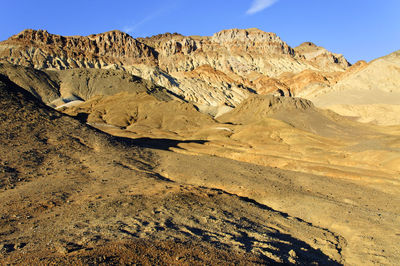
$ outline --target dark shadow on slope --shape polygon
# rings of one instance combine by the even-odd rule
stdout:
[[[261,224],[255,223],[250,220],[239,219],[236,221],[227,218],[222,220],[222,222],[235,228],[235,232],[225,233],[238,244],[240,249],[248,254],[254,254],[264,261],[268,265],[275,265],[279,264],[288,265],[330,265],[334,266],[343,265],[338,262],[333,260],[319,249],[315,249],[305,242],[282,232]],[[195,241],[201,241],[206,242],[218,249],[225,250],[229,250],[233,247],[219,239],[218,233],[202,228],[185,225],[180,225],[176,224],[170,219],[164,230],[175,230]],[[265,232],[263,237],[256,237],[252,236],[252,232]],[[281,262],[279,263],[272,259],[271,255],[276,258],[279,258]],[[185,228],[185,230],[178,229],[181,227]]]
[[[316,262],[322,265],[343,265],[333,260],[319,249],[315,249],[305,242],[299,239],[297,239],[288,234],[282,233],[275,229],[269,227],[265,228],[260,228],[260,226],[245,218],[241,218],[234,222],[233,222],[228,219],[224,220],[225,223],[233,225],[241,235],[230,235],[233,239],[242,244],[241,248],[248,252],[253,252],[255,247],[260,250],[260,257],[268,263],[277,264],[262,253],[271,253],[281,258],[285,262],[282,264],[291,264],[310,265]],[[230,196],[235,197],[245,202],[252,204],[258,208],[276,213],[287,219],[288,218],[299,221],[312,227],[318,228],[332,234],[335,238],[339,239],[339,237],[329,230],[316,226],[311,223],[297,217],[292,217],[287,213],[276,210],[266,205],[260,203],[250,198],[236,195],[220,189],[201,186],[199,188],[207,189],[218,192],[218,194],[226,194]],[[260,241],[260,240],[248,235],[246,231],[266,232],[272,229],[274,232],[268,232],[267,235],[273,239],[278,239],[278,241]],[[214,241],[209,241],[209,238],[204,230],[199,234],[203,241],[207,241],[218,246],[222,244]],[[339,254],[340,254],[342,250],[340,246],[335,246]],[[194,234],[196,230],[188,229]],[[295,259],[297,262],[293,264],[292,259]],[[289,258],[293,256],[294,254],[294,258]],[[225,214],[229,216],[229,213]]]
[[[161,150],[167,150],[167,151],[171,148],[180,148],[178,144],[184,143],[206,144],[209,141],[203,140],[180,140],[161,138],[160,139],[156,138],[139,138],[135,139],[120,137],[115,137],[115,140],[129,146],[132,145],[143,148],[149,148]]]

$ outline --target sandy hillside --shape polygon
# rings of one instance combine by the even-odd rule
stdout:
[[[340,236],[245,197],[240,196],[217,189],[174,181],[154,170],[163,161],[157,151],[140,148],[148,144],[143,140],[133,141],[113,138],[95,130],[42,104],[34,97],[12,83],[5,76],[1,76],[0,89],[2,140],[0,148],[4,155],[1,159],[1,224],[1,260],[5,262],[22,263],[54,262],[75,263],[177,263],[215,263],[226,261],[245,263],[257,263],[276,262],[293,263],[297,261],[307,263],[334,264],[343,260],[341,249],[345,244]],[[160,142],[158,147],[164,149],[177,143]],[[170,155],[177,159],[175,153],[168,152],[166,159]]]
[[[4,62],[0,64],[0,73],[6,76],[13,82],[31,93],[37,98],[47,105],[54,107],[61,107],[68,103],[68,106],[85,101],[95,96],[108,96],[123,92],[133,94],[146,93],[153,96],[157,99],[167,101],[174,99],[179,101],[178,97],[164,88],[156,85],[149,81],[120,70],[100,69],[73,69],[60,71],[50,70],[45,71],[39,70],[29,67],[25,67]]]
[[[396,237],[399,210],[397,206],[398,201],[400,164],[399,127],[385,128],[358,123],[329,111],[318,109],[310,101],[297,98],[266,96],[254,96],[249,98],[231,112],[221,116],[213,123],[196,118],[197,124],[192,124],[189,132],[175,130],[176,135],[169,134],[173,139],[166,139],[166,134],[156,130],[137,131],[135,122],[125,127],[97,125],[101,129],[113,134],[134,139],[136,144],[162,151],[154,151],[161,157],[156,171],[172,180],[189,184],[217,188],[266,204],[330,231],[343,238],[346,245],[341,251],[344,261],[351,264],[368,263],[392,263],[398,259],[398,246],[391,240]],[[103,99],[97,105],[90,101],[70,110],[82,109],[88,111],[115,105],[109,99],[116,100],[120,95]],[[137,124],[146,123],[148,127],[158,128],[158,124],[149,118]],[[175,109],[174,115],[178,117],[187,112]],[[365,195],[374,195],[373,199]],[[204,114],[197,113],[199,118]],[[378,248],[385,245],[383,250]],[[163,151],[167,149],[175,152]]]
[[[5,62],[0,63],[0,73],[6,76],[13,82],[31,93],[40,100],[45,103],[49,103],[61,97],[58,83],[54,80],[46,73],[35,69],[30,67],[26,67],[15,65]]]
[[[371,62],[357,71],[352,71],[341,79],[334,86],[323,89],[315,93],[305,96],[319,106],[330,109],[340,114],[357,118],[362,122],[373,122],[377,124],[388,125],[398,125],[398,111],[400,104],[400,52],[398,51],[391,54],[375,60]]]

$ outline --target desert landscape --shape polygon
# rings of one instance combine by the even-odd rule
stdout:
[[[368,62],[362,61],[351,64],[342,56],[308,41],[293,48],[274,33],[251,28],[222,30],[211,36],[189,36],[167,33],[144,38],[135,38],[119,30],[85,36],[62,36],[43,30],[25,30],[0,43],[0,152],[0,263],[6,265],[58,264],[189,265],[253,265],[276,264],[327,265],[397,265],[400,257],[400,51]]]

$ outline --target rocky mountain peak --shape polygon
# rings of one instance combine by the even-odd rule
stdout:
[[[47,30],[42,30],[26,29],[19,33],[10,37],[8,40],[11,41],[27,42],[31,43],[35,43],[50,44],[57,40],[60,40],[65,37],[63,37],[59,35],[50,34]]]
[[[86,36],[64,36],[51,34],[45,30],[35,30],[29,29],[11,37],[2,43],[6,45],[0,48],[0,58],[11,63],[34,67],[40,69],[50,68],[63,69],[82,67],[95,68],[100,68],[112,65],[129,65],[137,63],[145,63],[151,65],[155,65],[157,61],[157,55],[154,49],[138,41],[126,33],[116,30],[103,33]]]
[[[280,38],[274,33],[267,32],[260,30],[256,28],[251,28],[249,29],[235,29],[223,30],[214,34],[212,38],[213,41],[221,43],[226,42],[233,42],[237,41],[244,42],[250,41],[251,42],[261,42],[266,41],[270,42],[273,41],[282,42]]]
[[[160,45],[160,43],[164,42],[167,40],[175,39],[178,38],[178,39],[186,37],[181,34],[177,33],[171,33],[167,32],[167,33],[160,34],[151,36],[152,37],[144,37],[137,38],[137,40],[150,46],[156,48]]]
[[[311,42],[305,42],[295,48],[294,49],[296,53],[312,63],[318,68],[325,69],[329,66],[333,66],[337,68],[337,70],[346,69],[351,66],[351,65],[342,54],[333,53],[324,48],[317,45]]]
[[[111,30],[113,31],[103,32],[105,33],[93,34],[86,37],[89,39],[95,41],[98,43],[104,42],[109,43],[113,43],[116,45],[124,45],[128,43],[135,44],[138,42],[138,41],[126,33],[118,30]]]
[[[311,42],[304,42],[297,47],[297,48],[304,47],[304,48],[307,47],[314,47],[314,48],[318,47],[315,43]]]
[[[231,52],[228,53],[245,54],[250,54],[259,56],[266,55],[273,56],[277,56],[288,55],[294,57],[295,53],[293,49],[287,43],[283,41],[274,33],[267,32],[260,30],[256,28],[252,28],[248,29],[235,29],[225,30],[215,33],[211,38],[211,43],[219,45],[225,47]]]

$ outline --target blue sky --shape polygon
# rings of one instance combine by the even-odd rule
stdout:
[[[2,13],[0,17],[0,41],[27,28],[46,29],[52,33],[64,35],[87,35],[117,29],[127,32],[136,38],[168,32],[177,32],[187,35],[210,35],[223,29],[256,27],[265,31],[274,32],[290,45],[294,47],[305,41],[311,41],[334,52],[341,53],[352,63],[361,59],[368,61],[400,49],[400,0],[211,0],[116,0],[112,1],[94,0],[72,0],[68,1],[46,0],[2,0]]]

